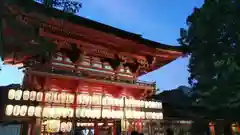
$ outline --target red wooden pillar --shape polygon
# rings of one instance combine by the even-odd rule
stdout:
[[[94,124],[94,135],[99,135],[99,131],[98,124],[96,121]]]
[[[113,127],[113,135],[117,135],[117,130],[116,125],[117,127],[116,122],[115,120],[113,123],[112,129]]]
[[[137,129],[139,133],[142,133],[142,120],[137,120]]]

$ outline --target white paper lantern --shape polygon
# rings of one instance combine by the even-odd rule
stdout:
[[[15,93],[15,100],[20,100],[22,96],[22,90],[17,90]]]
[[[62,92],[64,93],[61,93],[61,103],[66,103],[67,96],[66,93]]]
[[[20,106],[19,105],[15,105],[13,109],[13,114],[14,116],[18,116],[20,112]]]
[[[82,101],[82,96],[83,95],[79,94],[77,96],[77,104],[82,104],[83,100]]]
[[[30,96],[30,91],[26,90],[23,92],[23,100],[29,100]]]
[[[162,109],[162,102],[158,102],[157,104],[157,108],[160,109]]]
[[[62,108],[62,117],[65,118],[68,116],[68,112],[66,108]]]
[[[72,118],[74,114],[74,110],[71,108],[66,108],[67,110],[67,116],[71,118]]]
[[[10,89],[8,93],[8,98],[9,100],[13,100],[15,97],[15,93],[17,92],[13,89]]]
[[[36,101],[41,102],[43,98],[43,93],[42,92],[38,92],[36,97]]]
[[[9,116],[13,114],[14,106],[12,105],[7,105],[6,108],[5,113],[8,117]]]
[[[107,105],[112,105],[110,106],[114,105],[113,102],[114,104],[113,99],[112,97],[108,97],[107,103],[108,101]]]
[[[80,117],[85,117],[86,108],[82,108],[81,110],[80,108]]]
[[[129,99],[125,99],[125,105],[126,107],[130,107],[130,104]]]
[[[80,118],[81,116],[80,117],[81,113],[81,111],[78,107],[76,110],[76,114],[75,114],[77,118]]]
[[[90,118],[91,118],[91,115],[88,115],[92,112],[91,111],[90,109],[86,109],[85,116],[85,117]]]
[[[72,127],[72,122],[67,122],[67,126],[66,131],[69,132],[71,131]]]
[[[53,103],[54,101],[54,93],[56,92],[49,92],[49,96],[50,94],[49,99],[49,103]]]
[[[35,114],[33,114],[37,117],[41,117],[42,106],[41,108],[41,106],[37,106],[35,109]]]
[[[44,107],[43,110],[43,115],[42,113],[43,117],[49,117],[49,113],[50,109],[49,107]]]
[[[87,95],[85,99],[85,104],[89,105],[90,103],[91,105],[91,99],[92,97],[88,95]]]
[[[124,105],[124,99],[122,97],[119,101],[120,108],[121,107],[125,106]]]
[[[146,108],[150,108],[150,102],[146,101],[145,102],[145,106]]]
[[[92,96],[92,100],[91,104],[96,105],[101,105],[101,95],[97,94],[99,95],[94,95]]]
[[[62,122],[61,125],[60,129],[62,132],[66,132],[67,124],[66,122]]]
[[[61,101],[61,96],[59,96],[60,94],[56,92],[54,92],[53,95],[53,102],[56,103],[60,103]]]
[[[103,97],[102,101],[102,105],[107,105],[107,98],[105,97]]]
[[[67,94],[67,103],[72,104],[74,103],[74,95],[72,94]]]
[[[141,100],[140,103],[140,107],[144,107],[145,106],[144,101]]]
[[[36,91],[31,91],[30,94],[30,99],[31,101],[35,101],[36,99],[36,93],[37,95]]]
[[[55,116],[55,108],[49,108],[49,116],[47,117],[51,118],[54,118]]]
[[[21,106],[20,111],[20,116],[26,116],[27,111],[27,107],[28,106],[25,105]]]
[[[162,113],[158,113],[158,115],[157,119],[163,119],[163,113],[161,112]]]
[[[139,115],[140,115],[140,119],[144,119],[145,117],[145,112],[140,112]]]
[[[45,100],[44,98],[45,102],[49,102],[51,97],[50,98],[51,94],[48,92],[46,92],[45,95]]]
[[[61,114],[62,116],[62,112],[63,108],[61,107],[56,107],[58,108],[54,108],[54,118],[58,118],[62,117]]]
[[[35,112],[35,107],[33,106],[29,106],[28,109],[28,116],[33,116]]]

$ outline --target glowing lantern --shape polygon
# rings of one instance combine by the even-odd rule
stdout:
[[[33,106],[29,106],[28,111],[28,116],[33,116],[35,112],[35,107]]]
[[[20,100],[22,96],[22,90],[17,90],[15,93],[15,100]]]
[[[52,103],[52,93],[50,92],[46,92],[45,95],[45,101],[49,103]]]
[[[97,94],[94,94],[92,97],[92,99],[91,104],[96,105],[101,105],[101,95]]]
[[[49,117],[49,113],[50,109],[49,107],[45,107],[44,109],[43,107],[43,117]]]
[[[74,111],[72,108],[65,108],[67,113],[67,117],[73,117]]]
[[[74,102],[74,95],[72,94],[67,94],[66,97],[66,103],[68,103],[73,104]]]
[[[13,89],[10,89],[8,93],[8,98],[9,100],[13,100],[15,97],[15,93],[17,92]]]
[[[25,105],[21,106],[20,111],[20,116],[25,116],[27,112],[27,107],[28,106]]]
[[[58,92],[54,92],[53,95],[53,102],[56,103],[60,103],[61,101],[61,97],[59,93]]]
[[[30,94],[30,100],[32,101],[36,100],[36,91],[31,91]]]
[[[35,114],[33,114],[37,117],[40,117],[41,115],[42,107],[41,106],[37,106],[35,109]]]
[[[30,96],[30,92],[27,90],[23,92],[23,100],[29,100]]]
[[[41,102],[43,98],[43,93],[42,92],[38,92],[36,97],[36,101]]]
[[[71,122],[67,122],[67,129],[66,127],[67,132],[70,132],[72,128],[72,123]]]
[[[61,93],[61,103],[65,103],[67,98],[67,97],[66,93]]]
[[[13,111],[13,107],[14,109],[13,105],[7,105],[6,107],[5,114],[8,116],[12,115]]]
[[[65,132],[66,132],[67,123],[66,122],[62,122],[60,126],[61,126],[60,129],[60,131]]]
[[[157,104],[157,108],[160,109],[162,109],[162,102],[158,102]]]
[[[18,116],[20,112],[20,106],[19,105],[15,105],[13,109],[13,114],[14,116]]]

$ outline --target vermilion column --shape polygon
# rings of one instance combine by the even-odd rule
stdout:
[[[142,120],[137,120],[137,128],[139,133],[142,133]]]
[[[114,121],[113,124],[112,129],[113,127],[113,135],[117,135],[117,134],[116,121]]]
[[[99,135],[99,131],[98,124],[96,121],[94,124],[94,135]]]

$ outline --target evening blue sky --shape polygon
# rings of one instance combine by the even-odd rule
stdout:
[[[179,29],[186,26],[186,19],[188,15],[192,13],[194,7],[197,6],[197,7],[202,6],[203,0],[81,0],[83,7],[78,14],[78,15],[115,27],[131,32],[135,33],[140,34],[145,38],[166,44],[174,45],[178,45],[177,40],[179,37]],[[158,87],[162,90],[167,90],[175,88],[181,85],[188,85],[188,78],[189,74],[187,70],[188,58],[179,58],[173,62],[163,67],[144,76],[140,77],[141,80],[156,81]],[[23,74],[21,71],[14,67],[2,65],[2,71],[0,71],[0,85],[5,85],[13,83],[22,83]]]

